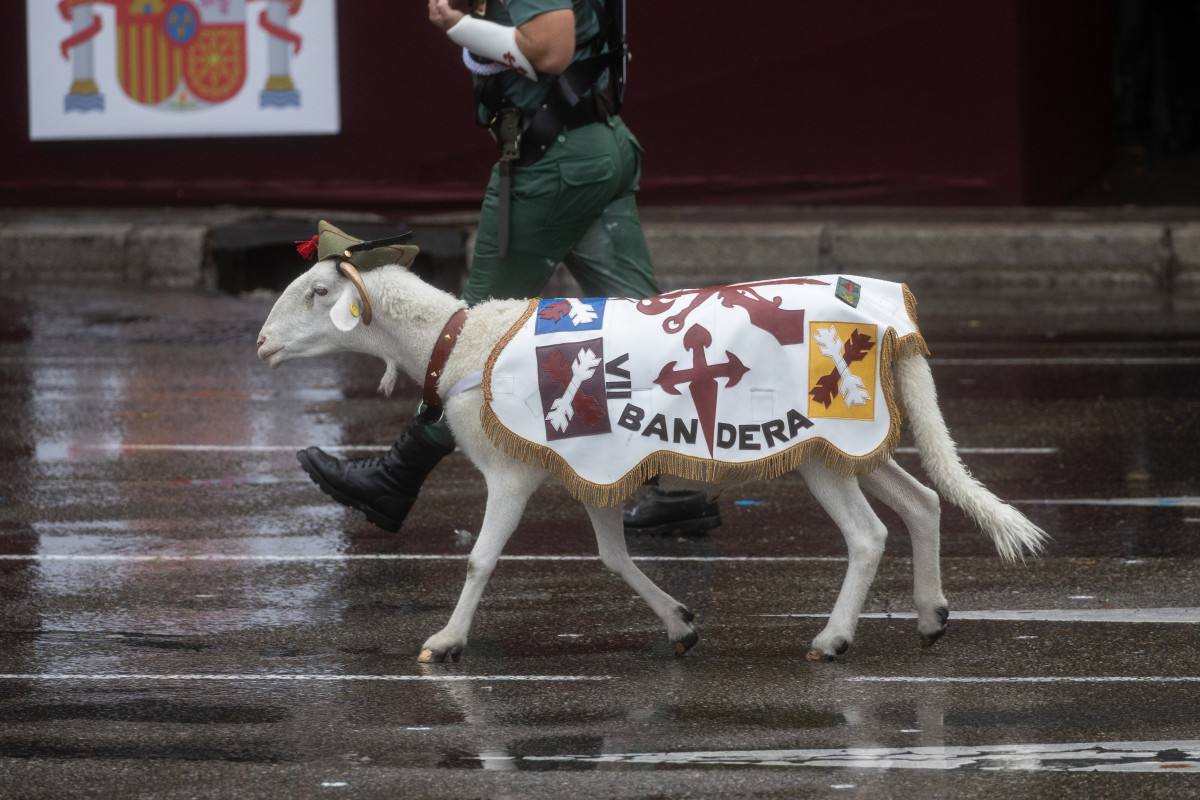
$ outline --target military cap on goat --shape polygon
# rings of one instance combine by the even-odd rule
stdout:
[[[364,271],[391,264],[395,264],[407,267],[411,266],[419,252],[419,247],[405,244],[391,243],[396,237],[380,240],[380,245],[366,249],[351,249],[365,241],[348,234],[325,220],[321,220],[318,225],[318,234],[310,241],[300,243],[299,251],[304,257],[321,259],[336,258],[348,261],[360,271]]]

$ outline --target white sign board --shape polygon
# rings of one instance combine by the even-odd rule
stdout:
[[[319,134],[336,134],[340,127],[337,62],[336,0],[27,0],[30,132],[32,140]]]

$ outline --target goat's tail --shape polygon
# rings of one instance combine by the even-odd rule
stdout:
[[[992,539],[1001,557],[1010,562],[1024,560],[1026,549],[1032,556],[1043,552],[1048,535],[1016,509],[1004,503],[973,477],[959,458],[937,402],[936,391],[928,363],[924,357],[918,355],[898,360],[892,367],[914,436],[922,465],[939,491],[950,501],[970,515]]]

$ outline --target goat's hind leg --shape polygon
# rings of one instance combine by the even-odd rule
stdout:
[[[831,517],[844,536],[848,550],[848,566],[839,595],[826,627],[814,640],[806,657],[810,660],[830,661],[847,650],[851,644],[864,601],[883,553],[886,536],[886,528],[871,508],[855,479],[839,476],[818,462],[807,462],[799,468],[813,495]]]
[[[661,589],[634,564],[629,556],[624,536],[621,507],[617,506],[608,508],[595,508],[588,505],[587,509],[595,531],[599,554],[606,567],[619,576],[645,601],[664,624],[667,630],[669,641],[673,643],[676,655],[681,656],[697,643],[698,636],[692,624],[694,616],[689,610]]]
[[[913,557],[914,598],[918,617],[918,632],[924,646],[929,647],[944,634],[949,613],[948,604],[942,590],[940,571],[940,501],[936,492],[922,484],[892,460],[881,468],[859,479],[863,489],[894,510],[905,524],[911,538]]]
[[[419,662],[457,661],[466,643],[472,620],[484,590],[505,545],[518,524],[529,498],[544,479],[543,471],[515,461],[509,461],[485,474],[488,491],[486,508],[479,536],[468,559],[466,579],[457,604],[446,627],[427,639],[418,658]]]

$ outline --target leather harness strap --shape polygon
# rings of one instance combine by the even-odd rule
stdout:
[[[447,360],[467,319],[467,310],[463,308],[456,311],[445,324],[434,346],[427,368],[424,382],[422,399],[428,416],[436,419],[442,415],[442,401],[437,392],[438,381]]]

